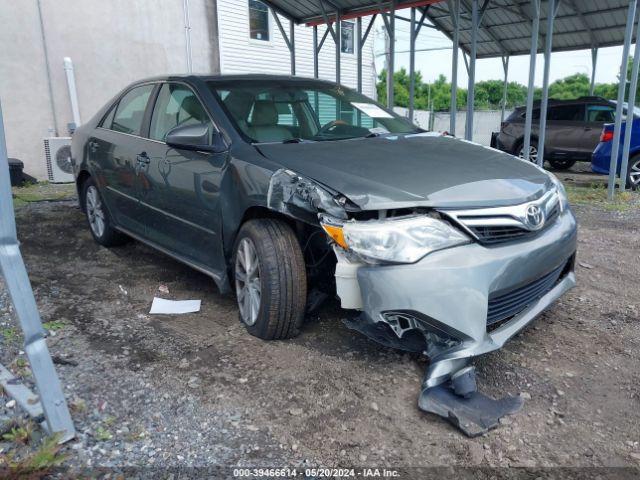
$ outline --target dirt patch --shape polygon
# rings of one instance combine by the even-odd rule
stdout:
[[[635,210],[619,212],[583,205],[577,207],[580,231],[577,273],[579,285],[501,350],[477,360],[480,388],[493,395],[527,393],[531,398],[520,413],[506,419],[501,427],[478,439],[465,438],[443,420],[418,411],[417,398],[426,360],[384,348],[347,329],[340,320],[346,315],[332,300],[307,321],[300,337],[290,341],[265,342],[248,335],[239,322],[234,298],[220,295],[210,279],[136,242],[109,251],[94,244],[81,213],[73,202],[27,204],[18,209],[17,217],[22,249],[44,322],[63,322],[48,339],[52,354],[78,363],[57,366],[79,431],[78,440],[65,448],[71,454],[67,464],[86,467],[252,465],[269,466],[313,466],[381,465],[401,467],[460,465],[548,467],[555,466],[640,466],[640,301],[637,292],[640,280],[639,213]],[[180,316],[148,316],[150,304],[160,285],[168,286],[170,299],[203,299],[201,313]],[[5,366],[19,356],[21,339],[0,334],[0,359]],[[0,328],[14,328],[6,296],[0,297]],[[15,410],[0,407],[0,415],[15,414]]]

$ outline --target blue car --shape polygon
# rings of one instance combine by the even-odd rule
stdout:
[[[640,186],[640,118],[635,117],[632,124],[628,165],[626,175],[626,187],[635,190]],[[613,143],[614,129],[614,124],[605,124],[602,131],[599,142],[592,155],[592,160],[591,164],[593,172],[603,174],[609,174],[609,170]],[[620,175],[623,148],[625,133],[625,123],[623,121],[619,143],[619,152],[617,162],[617,173]]]

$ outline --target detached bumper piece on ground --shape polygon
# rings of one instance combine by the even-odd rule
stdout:
[[[498,426],[501,418],[519,411],[524,403],[522,397],[507,396],[497,400],[487,396],[477,391],[475,379],[475,368],[467,367],[452,376],[450,381],[436,386],[424,388],[419,396],[418,405],[421,410],[441,416],[453,424],[469,437],[474,437],[484,434],[489,430]]]

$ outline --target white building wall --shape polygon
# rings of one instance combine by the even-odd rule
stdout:
[[[55,110],[59,136],[67,136],[67,123],[73,122],[62,58],[71,57],[74,66],[81,119],[86,120],[127,84],[142,78],[170,73],[185,73],[187,68],[183,7],[183,0],[107,0],[41,0]],[[50,135],[54,122],[48,87],[37,0],[0,0],[0,98],[3,110],[9,156],[18,158],[25,163],[25,171],[39,179],[46,178],[42,138]],[[211,41],[211,20],[215,21],[211,0],[190,0],[193,71],[211,73],[217,63],[217,48]]]
[[[290,74],[290,53],[271,12],[269,16],[270,28],[270,41],[252,40],[249,33],[249,17],[248,0],[218,0],[218,21],[221,70],[223,74],[236,73]],[[313,78],[313,28],[305,25],[295,25],[296,60],[296,76]],[[375,72],[373,52],[373,33],[371,33],[363,50],[363,94],[370,96],[375,96]],[[335,45],[330,33],[319,55],[319,78],[335,81]],[[357,88],[357,56],[354,48],[354,54],[341,53],[341,83],[352,88]],[[289,36],[289,21],[283,17],[279,17],[285,32]],[[318,41],[320,41],[327,27],[321,25],[318,29]],[[366,28],[367,17],[363,21],[363,30]]]
[[[67,124],[73,121],[63,64],[64,57],[71,57],[74,67],[81,120],[86,121],[115,94],[131,82],[151,76],[186,73],[187,67],[183,0],[18,0],[0,0],[0,100],[2,104],[9,156],[23,160],[26,172],[41,180],[46,178],[43,138],[50,136],[56,123],[58,136],[67,136]],[[220,53],[223,73],[263,73],[286,74],[290,72],[289,52],[274,20],[270,18],[271,42],[250,41],[248,2],[244,0],[217,0],[217,19],[215,0],[189,0],[193,73],[217,73]],[[297,75],[313,77],[313,29],[305,26],[296,26]],[[363,88],[365,95],[375,95],[375,72],[373,64],[373,32],[364,49]],[[320,55],[320,77],[335,81],[335,45],[329,35]],[[356,88],[356,54],[342,54],[342,83]],[[51,78],[55,118],[51,107],[44,51],[37,4],[41,4]],[[288,33],[289,22],[282,18],[283,25]],[[324,32],[326,27],[319,27],[319,38]]]
[[[488,110],[484,111],[474,111],[474,117],[472,139],[475,142],[489,146],[491,142],[491,133],[500,130],[500,123],[501,111],[497,110]],[[450,114],[447,112],[438,112],[434,113],[433,131],[448,131],[450,126]],[[464,138],[466,118],[466,111],[458,111],[456,117],[456,130],[455,135],[461,138]]]

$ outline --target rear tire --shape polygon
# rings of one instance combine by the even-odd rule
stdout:
[[[93,179],[90,176],[82,185],[81,194],[83,208],[85,213],[90,231],[95,241],[99,244],[106,247],[110,247],[124,244],[128,241],[128,237],[115,229],[97,186]]]
[[[233,261],[233,275],[239,310],[239,318],[251,335],[267,340],[292,338],[298,335],[304,318],[307,286],[305,263],[299,243],[292,229],[285,222],[275,219],[257,219],[246,222],[239,231],[234,250]]]
[[[552,168],[556,170],[567,170],[571,168],[576,162],[576,160],[566,159],[556,159],[552,160],[548,160]]]
[[[630,157],[627,169],[626,182],[626,188],[633,190],[638,190],[640,187],[640,154]]]

